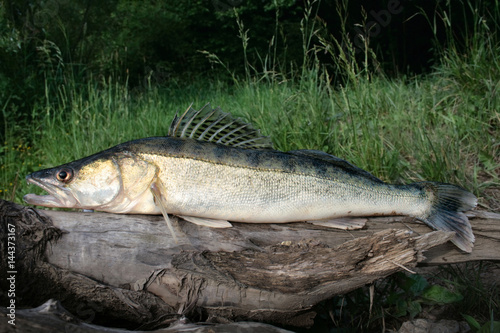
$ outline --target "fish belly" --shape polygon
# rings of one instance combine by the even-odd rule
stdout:
[[[320,177],[314,174],[296,173],[283,170],[262,169],[227,165],[192,159],[173,158],[161,167],[160,178],[164,185],[168,212],[173,214],[193,216],[242,222],[286,222],[327,219],[345,216],[393,215],[407,215],[418,216],[427,209],[429,205],[421,194],[405,187],[373,182],[359,177],[340,176],[336,179]]]

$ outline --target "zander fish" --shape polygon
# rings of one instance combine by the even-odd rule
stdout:
[[[422,182],[405,185],[387,184],[369,173],[339,158],[320,151],[302,150],[283,152],[274,150],[270,140],[248,124],[208,105],[197,111],[190,107],[181,115],[176,115],[166,137],[153,137],[129,141],[82,159],[53,168],[37,171],[26,177],[28,183],[35,184],[50,194],[44,195],[26,194],[24,200],[30,204],[51,207],[90,209],[114,213],[147,214],[162,214],[173,233],[167,214],[178,215],[191,222],[212,227],[231,227],[229,221],[253,223],[278,223],[326,220],[352,216],[395,215],[408,215],[424,222],[434,229],[456,232],[452,242],[465,252],[472,252],[474,236],[468,219],[463,212],[476,206],[477,198],[471,193],[455,185],[433,182]]]

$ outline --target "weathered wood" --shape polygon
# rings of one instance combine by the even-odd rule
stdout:
[[[306,240],[313,240],[333,248],[360,237],[369,237],[378,232],[394,229],[409,232],[416,237],[433,231],[425,225],[406,217],[371,217],[363,230],[346,231],[317,226],[305,223],[271,224],[256,224],[234,223],[234,228],[224,229],[212,229],[195,225],[172,217],[179,240],[175,243],[161,216],[132,215],[121,215],[102,213],[90,213],[51,211],[37,211],[49,217],[55,226],[68,233],[62,239],[52,246],[52,250],[48,257],[49,262],[72,271],[84,274],[116,286],[145,278],[145,273],[158,269],[169,267],[170,259],[181,251],[216,251],[238,252],[244,250],[262,251],[263,248],[281,243],[294,244]],[[454,263],[478,260],[500,260],[500,214],[478,212],[469,214],[476,239],[475,247],[471,254],[464,254],[449,242],[426,252],[423,263],[430,264]],[[75,249],[75,243],[80,245]]]
[[[433,232],[426,226],[404,217],[370,217],[365,229],[352,231],[339,230],[303,223],[275,224],[253,224],[235,223],[232,229],[211,229],[173,218],[178,240],[175,244],[161,216],[147,216],[35,210],[0,201],[0,217],[3,223],[15,223],[19,227],[18,244],[38,233],[47,239],[35,238],[39,244],[24,271],[28,279],[44,281],[45,291],[35,291],[37,300],[57,298],[72,312],[78,315],[78,304],[88,304],[97,317],[127,318],[136,328],[140,326],[151,328],[170,323],[185,315],[197,318],[225,318],[231,320],[252,320],[301,326],[311,325],[314,315],[313,306],[321,301],[357,288],[401,270],[410,269],[419,263],[434,264],[484,259],[500,260],[500,253],[497,249],[500,242],[499,214],[477,212],[471,213],[471,223],[476,236],[475,248],[471,254],[460,253],[452,244],[445,243],[451,234],[443,232]]]
[[[132,331],[124,329],[111,328],[89,324],[76,317],[65,309],[58,301],[50,300],[35,309],[24,309],[16,312],[16,326],[8,324],[8,319],[5,309],[0,308],[0,331],[6,333],[22,332],[23,333],[42,333],[65,332],[90,333],[127,333],[131,332],[138,333],[180,333],[185,332],[208,333],[225,333],[229,332],[250,333],[258,332],[263,333],[291,333],[293,332],[266,324],[251,322],[244,322],[220,324],[209,324],[211,323],[198,324],[190,323],[182,319],[174,323],[170,327],[149,331]]]

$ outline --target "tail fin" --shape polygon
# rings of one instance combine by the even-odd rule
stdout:
[[[467,217],[463,212],[473,208],[477,205],[477,198],[471,193],[461,187],[449,184],[430,182],[423,182],[414,184],[424,188],[430,195],[432,202],[432,206],[428,215],[418,218],[436,230],[454,231],[456,234],[452,241],[457,247],[466,252],[471,253],[475,238],[469,221]]]

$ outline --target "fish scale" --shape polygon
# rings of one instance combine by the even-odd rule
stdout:
[[[161,155],[153,152],[149,154],[137,153],[146,161],[159,166],[161,170],[160,177],[166,185],[166,204],[170,213],[243,222],[285,222],[324,219],[349,215],[359,216],[398,213],[394,207],[399,207],[413,200],[413,208],[428,205],[424,199],[419,203],[419,193],[414,193],[405,188],[400,189],[383,183],[375,182],[368,178],[358,177],[330,163],[274,151],[262,151],[239,149],[208,143],[187,141],[173,144],[176,153]],[[165,138],[151,138],[158,143],[151,146],[162,146],[162,152],[167,151]],[[143,147],[128,147],[132,151],[141,151]],[[168,138],[170,142],[183,139]],[[260,156],[258,162],[253,156]],[[384,196],[386,203],[381,200]]]

